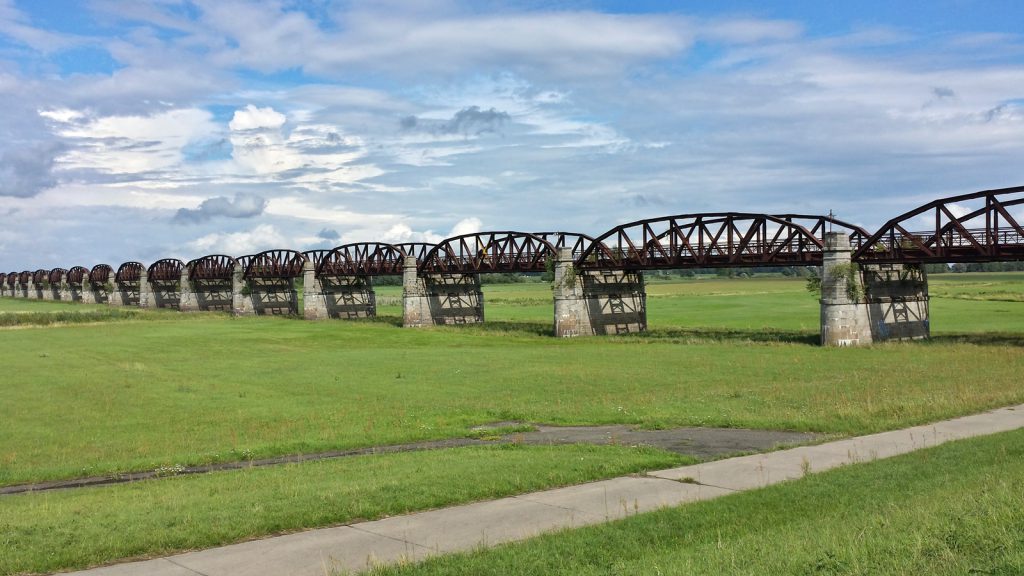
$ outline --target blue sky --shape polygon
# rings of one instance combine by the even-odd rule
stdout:
[[[0,227],[0,270],[196,257],[209,253],[244,254],[278,246],[304,250],[357,241],[429,241],[482,229],[565,230],[598,234],[621,222],[669,214],[728,211],[835,214],[869,228],[933,198],[1024,183],[1024,9],[1019,2],[944,0],[925,2],[466,2],[162,0],[0,0]]]

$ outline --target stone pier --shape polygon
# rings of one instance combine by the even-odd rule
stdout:
[[[889,264],[887,265],[865,265],[861,271],[873,339],[873,341],[927,339],[930,335],[929,294],[927,276],[922,266],[909,264]]]
[[[150,308],[155,307],[153,287],[149,281],[147,268],[143,268],[139,273],[138,292],[138,308]]]
[[[930,334],[927,278],[921,267],[908,264],[866,265],[862,269],[852,262],[849,238],[845,233],[831,232],[826,233],[822,275],[821,322],[821,342],[823,346],[861,346],[883,341],[927,338]]]
[[[411,256],[404,259],[403,274],[403,327],[414,327],[438,325],[479,323],[484,321],[484,301],[478,274],[426,274],[420,278],[417,270],[416,258]]]
[[[868,309],[863,296],[863,283],[858,269],[851,259],[852,251],[847,234],[838,232],[827,232],[824,239],[823,262],[821,282],[821,345],[826,346],[852,346],[869,345],[873,342],[871,326],[868,316]]]
[[[584,336],[636,333],[646,330],[646,290],[642,272],[632,272],[609,270],[579,271],[574,267],[572,249],[560,248],[556,257],[553,284],[554,312],[554,336],[564,338]]]
[[[324,276],[316,278],[315,267],[311,261],[304,264],[303,277],[303,317],[308,320],[372,318],[376,316],[376,299],[371,277],[367,276]]]

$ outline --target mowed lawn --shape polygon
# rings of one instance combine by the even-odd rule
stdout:
[[[933,341],[826,350],[816,346],[819,305],[800,280],[779,278],[648,282],[649,333],[634,336],[562,340],[551,338],[551,289],[544,283],[485,286],[486,325],[414,330],[401,328],[397,287],[379,287],[380,320],[311,323],[293,319],[135,311],[125,317],[102,307],[0,299],[0,317],[21,316],[12,328],[0,329],[3,401],[0,405],[0,485],[312,452],[465,436],[478,424],[506,420],[562,424],[626,423],[645,427],[716,426],[801,430],[843,435],[877,432],[1024,401],[1024,274],[931,276]],[[69,492],[0,497],[0,574],[52,570],[210,545],[278,532],[342,522],[612,476],[678,463],[680,457],[653,450],[565,446],[491,450],[375,456],[346,463],[292,466],[273,471],[236,471]],[[86,313],[89,320],[46,323],[36,316]],[[259,504],[281,492],[287,485],[286,507]],[[121,536],[101,537],[109,525],[125,526]],[[478,490],[447,491],[471,478]],[[253,518],[232,528],[234,515]]]

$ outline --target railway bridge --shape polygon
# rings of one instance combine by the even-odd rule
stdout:
[[[403,325],[410,327],[484,322],[484,298],[480,283],[481,273],[553,273],[554,335],[568,337],[638,332],[647,329],[645,271],[778,266],[821,267],[821,336],[823,345],[861,345],[883,340],[927,338],[930,330],[927,277],[922,264],[1024,260],[1024,230],[1012,212],[1024,203],[1024,186],[971,193],[939,199],[893,218],[874,233],[833,217],[799,214],[764,214],[737,212],[680,214],[624,223],[596,237],[570,232],[489,231],[452,237],[435,244],[350,243],[328,250],[299,251],[279,249],[238,257],[215,254],[185,262],[167,257],[147,267],[138,262],[125,262],[116,269],[106,264],[0,274],[0,296],[191,310],[225,310],[240,315],[291,314],[311,320],[364,318],[376,316],[375,277],[402,277]]]

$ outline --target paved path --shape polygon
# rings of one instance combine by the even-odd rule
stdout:
[[[632,476],[344,526],[314,530],[140,562],[130,563],[73,573],[84,576],[323,576],[340,569],[361,570],[373,565],[423,559],[431,555],[524,539],[544,532],[601,523],[639,513],[761,487],[844,465],[889,457],[959,439],[1024,428],[1024,404],[928,425],[827,443],[652,472],[644,476]]]

